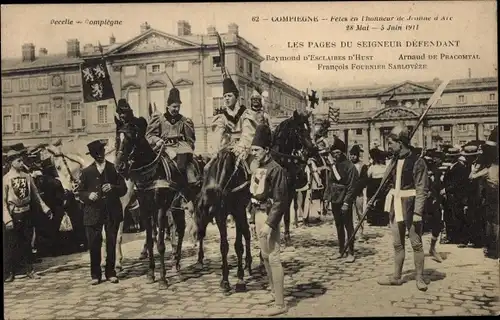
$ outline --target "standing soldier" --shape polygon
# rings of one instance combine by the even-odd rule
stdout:
[[[436,250],[436,244],[442,229],[442,213],[441,209],[442,201],[440,191],[442,188],[441,173],[438,169],[439,164],[438,160],[440,156],[435,149],[427,149],[424,158],[428,167],[429,189],[429,195],[427,198],[424,213],[424,224],[428,225],[432,235],[429,253],[437,262],[441,263],[442,261],[440,254]]]
[[[401,278],[405,255],[405,237],[407,229],[414,254],[414,260],[416,272],[416,285],[419,290],[426,291],[427,287],[423,277],[425,255],[422,244],[422,220],[425,202],[428,192],[428,175],[426,163],[420,156],[411,150],[410,137],[407,127],[396,126],[388,136],[388,149],[393,155],[392,162],[395,166],[395,170],[386,171],[390,189],[387,195],[385,203],[385,211],[390,212],[390,221],[392,232],[395,255],[394,262],[394,275],[378,280],[379,285],[401,285],[403,282]]]
[[[117,235],[120,223],[123,221],[123,209],[120,201],[120,197],[124,196],[127,191],[126,185],[124,180],[117,172],[114,165],[105,159],[105,150],[106,140],[95,140],[87,145],[90,155],[96,161],[82,170],[77,190],[80,199],[84,205],[84,210],[83,223],[86,228],[90,257],[92,285],[98,285],[101,281],[101,260],[102,230],[104,225],[106,236],[106,256],[105,277],[112,283],[118,283],[115,268]]]
[[[159,149],[163,143],[167,145],[165,149],[170,159],[175,160],[180,171],[184,176],[186,185],[182,186],[182,190],[188,191],[189,183],[196,183],[196,178],[192,168],[193,156],[196,140],[194,126],[192,120],[180,114],[181,103],[179,90],[174,87],[170,91],[167,101],[167,111],[163,115],[159,114],[154,114],[149,121],[146,133],[146,139],[155,150]],[[190,195],[186,194],[187,198]]]
[[[274,297],[274,301],[275,305],[271,308],[264,311],[262,315],[267,316],[272,316],[281,314],[286,312],[287,308],[284,299],[284,273],[280,257],[280,223],[287,207],[287,174],[283,168],[271,158],[270,149],[272,137],[269,126],[263,125],[259,125],[256,129],[256,133],[252,142],[252,151],[257,167],[251,178],[250,191],[252,195],[251,202],[251,211],[250,224],[259,235],[259,244],[261,255],[268,277],[270,290]]]
[[[363,151],[360,146],[356,144],[351,149],[349,153],[350,155],[350,161],[353,163],[357,170],[359,177],[358,183],[356,187],[355,196],[354,207],[356,219],[358,222],[361,221],[361,217],[363,214],[365,207],[365,190],[367,183],[368,176],[367,175],[368,170],[368,166],[361,161],[360,156]],[[361,225],[360,233],[363,238],[364,229],[363,225]]]
[[[358,184],[359,178],[357,170],[351,161],[347,160],[345,143],[341,140],[336,138],[331,148],[335,164],[330,168],[333,169],[329,173],[329,182],[325,191],[325,196],[332,205],[332,210],[335,222],[339,244],[339,252],[338,256],[334,256],[335,259],[340,259],[346,242],[346,231],[347,233],[347,239],[350,239],[354,232],[352,208],[356,197],[356,187]],[[354,241],[352,241],[348,251],[346,262],[351,263],[355,261],[354,250]]]
[[[446,229],[447,240],[452,243],[457,244],[461,247],[464,247],[464,241],[465,216],[464,211],[467,201],[467,190],[465,187],[469,182],[468,178],[469,172],[463,163],[459,161],[460,151],[455,148],[450,148],[446,155],[451,163],[443,178],[443,188],[441,191],[441,195],[445,196],[447,208]]]
[[[38,279],[33,270],[33,254],[31,244],[33,237],[33,218],[38,205],[42,210],[51,220],[53,215],[51,211],[41,198],[32,177],[27,173],[22,171],[25,167],[22,160],[23,152],[12,150],[7,153],[7,161],[11,162],[11,167],[7,174],[3,177],[3,220],[6,230],[11,233],[13,242],[13,248],[9,251],[11,256],[6,260],[10,260],[8,273],[5,282],[12,282],[21,262],[25,262],[27,269],[27,277],[33,279]]]

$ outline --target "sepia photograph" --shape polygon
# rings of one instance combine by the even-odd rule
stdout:
[[[498,94],[497,1],[412,1],[57,4],[1,4],[3,266],[5,319],[116,319],[187,318],[462,316],[500,316]]]

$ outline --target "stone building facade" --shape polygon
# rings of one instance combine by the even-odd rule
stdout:
[[[206,34],[193,34],[188,21],[178,21],[178,31],[175,36],[153,28],[147,23],[141,24],[138,36],[118,44],[114,36],[109,37],[109,43],[102,46],[103,54],[106,59],[116,98],[127,98],[136,116],[148,117],[148,107],[150,103],[160,112],[164,112],[169,91],[174,84],[180,91],[182,103],[181,113],[193,119],[197,135],[196,153],[211,152],[211,130],[210,125],[215,109],[222,106],[222,81],[216,37],[216,28],[208,26]],[[76,134],[81,142],[99,138],[112,138],[115,128],[114,119],[115,101],[107,101],[84,105],[80,69],[83,59],[101,57],[99,47],[92,44],[84,44],[82,49],[78,39],[69,39],[65,54],[48,54],[46,49],[40,48],[37,55],[34,44],[25,44],[22,48],[22,58],[2,60],[2,139],[4,144],[12,144],[21,140],[27,145],[53,141],[59,138],[64,140],[73,139]],[[226,32],[219,32],[226,45],[226,66],[240,91],[241,102],[247,105],[254,85],[258,84],[270,93],[267,99],[272,114],[287,114],[304,98],[302,93],[271,74],[261,71],[260,65],[264,58],[259,54],[259,49],[240,35],[238,25],[230,23]]]

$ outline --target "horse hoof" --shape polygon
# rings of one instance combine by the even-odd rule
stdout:
[[[123,266],[121,265],[117,265],[116,268],[117,271],[119,272],[123,271]]]
[[[175,265],[176,272],[179,272],[181,268],[181,266],[180,262],[177,262]]]
[[[151,284],[155,282],[155,277],[150,275],[148,275],[146,281],[147,284]]]
[[[203,269],[203,262],[198,261],[195,265],[195,268],[199,269]]]
[[[164,279],[163,279],[159,281],[159,288],[160,290],[164,290],[168,289],[168,282]]]
[[[243,280],[239,280],[237,284],[235,286],[235,291],[241,293],[241,292],[245,292],[247,291],[246,284]]]
[[[148,254],[143,252],[142,252],[139,257],[140,260],[144,260],[148,258]]]
[[[231,291],[231,287],[229,281],[221,281],[220,285],[220,289],[221,289],[223,293],[230,293]]]

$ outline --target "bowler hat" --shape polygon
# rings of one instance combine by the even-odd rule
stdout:
[[[6,160],[10,162],[15,160],[16,159],[23,157],[25,150],[11,150],[6,153]]]
[[[120,99],[117,104],[117,113],[123,113],[132,110],[130,106],[126,100],[127,99]]]
[[[481,153],[478,147],[474,145],[470,145],[463,147],[461,154],[461,155],[466,156],[472,156],[481,154]]]
[[[85,154],[90,154],[103,148],[107,145],[108,141],[107,139],[98,139],[93,141],[88,144],[87,145],[89,151]]]
[[[356,155],[359,156],[362,151],[363,153],[363,151],[359,144],[358,146],[357,143],[355,146],[354,144],[349,153],[352,155]]]
[[[446,152],[446,156],[459,156],[460,154],[460,150],[454,147],[449,148]]]

